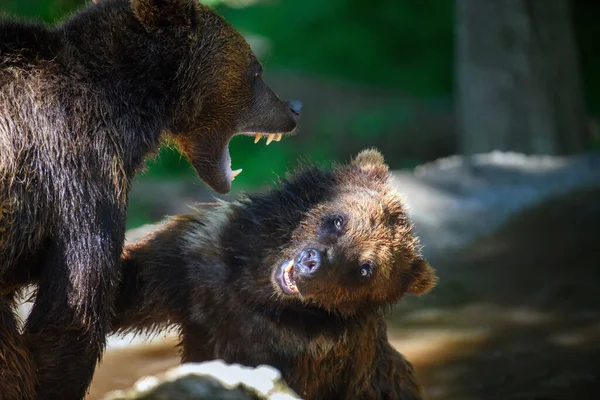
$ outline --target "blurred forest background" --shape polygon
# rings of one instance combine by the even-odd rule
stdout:
[[[303,100],[303,114],[297,136],[265,147],[264,140],[255,146],[249,138],[237,137],[230,146],[234,167],[245,170],[236,180],[234,190],[257,188],[270,183],[303,158],[320,162],[342,161],[363,148],[374,145],[383,151],[392,168],[403,169],[453,154],[485,152],[497,149],[542,154],[572,153],[600,148],[600,143],[593,118],[600,113],[600,57],[597,39],[600,28],[595,17],[600,11],[600,3],[583,0],[513,1],[499,7],[488,1],[458,0],[391,0],[374,2],[366,0],[205,0],[246,36],[265,66],[265,79],[282,98]],[[0,12],[54,23],[84,4],[86,0],[0,0]],[[141,182],[184,181],[200,186],[186,161],[174,149],[164,149],[156,158],[148,162],[149,169],[136,179]],[[130,209],[130,228],[156,218],[156,214],[139,205]],[[523,86],[538,78],[539,85]]]
[[[297,135],[266,146],[247,137],[234,138],[230,146],[233,169],[244,168],[233,184],[234,191],[257,189],[275,181],[302,158],[318,162],[344,161],[364,147],[378,146],[395,172],[393,179],[405,197],[424,248],[424,254],[439,273],[440,283],[430,295],[404,299],[387,323],[389,340],[414,364],[429,400],[596,400],[600,391],[600,305],[598,301],[600,221],[600,138],[595,118],[600,117],[600,1],[576,0],[202,0],[216,9],[246,37],[265,66],[265,79],[283,99],[301,99],[304,108]],[[216,195],[197,179],[185,159],[172,149],[163,149],[133,185],[128,212],[128,229],[190,210],[186,205],[209,200]],[[87,0],[0,0],[0,12],[54,23],[83,5]],[[123,388],[122,365],[137,365],[116,346],[112,357],[105,357],[105,367],[97,373],[96,396],[102,388]],[[144,367],[160,369],[180,362],[170,342],[163,353],[139,354]],[[570,158],[524,157],[513,155],[469,157],[498,150],[532,155],[575,156]],[[426,165],[422,164],[455,154],[465,155]],[[146,225],[137,230],[137,238],[151,228]]]

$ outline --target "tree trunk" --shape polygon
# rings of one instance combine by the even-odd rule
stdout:
[[[468,155],[495,150],[514,151],[529,154],[567,154],[582,151],[586,146],[586,118],[580,84],[578,66],[568,0],[456,0],[457,22],[456,46],[457,50],[457,106],[462,152]]]

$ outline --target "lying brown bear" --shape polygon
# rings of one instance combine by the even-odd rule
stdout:
[[[389,181],[390,176],[381,154],[373,150],[362,151],[349,165],[336,166],[332,171],[306,167],[282,182],[278,188],[259,194],[253,194],[236,202],[220,204],[210,211],[175,217],[141,241],[125,248],[122,282],[117,298],[114,329],[121,331],[158,329],[173,323],[181,328],[182,361],[193,362],[217,359],[253,366],[266,363],[279,369],[289,385],[303,397],[309,399],[421,399],[421,394],[411,364],[388,343],[384,313],[406,293],[426,294],[437,281],[434,271],[423,258],[402,202]]]

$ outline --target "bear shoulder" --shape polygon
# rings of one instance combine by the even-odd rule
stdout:
[[[2,56],[1,68],[20,66],[27,67],[32,61],[43,59],[49,59],[55,56],[59,43],[56,36],[43,24],[32,22],[23,22],[12,19],[4,19],[0,21],[0,53]]]

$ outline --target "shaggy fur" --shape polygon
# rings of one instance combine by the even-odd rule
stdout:
[[[106,0],[85,9],[57,27],[13,21],[0,21],[0,390],[2,399],[40,398],[82,399],[104,346],[124,236],[127,195],[131,181],[147,154],[157,151],[164,136],[170,138],[188,158],[201,178],[218,192],[228,192],[233,177],[227,147],[231,137],[238,133],[294,131],[299,113],[299,103],[283,102],[261,81],[261,67],[243,38],[223,19],[194,0]],[[31,282],[40,282],[35,304],[25,327],[25,338],[20,338],[14,314],[15,298],[20,288]]]
[[[270,364],[281,370],[288,384],[302,396],[311,399],[420,399],[421,395],[411,365],[388,343],[384,313],[406,293],[426,294],[437,281],[434,272],[420,254],[418,243],[399,197],[391,186],[387,168],[378,152],[370,150],[360,153],[352,163],[329,170],[305,168],[282,182],[278,188],[231,203],[224,203],[209,211],[175,217],[136,244],[126,247],[123,256],[123,278],[117,297],[114,329],[122,331],[140,331],[156,329],[172,324],[180,326],[183,361],[200,361],[217,359],[249,365]]]

